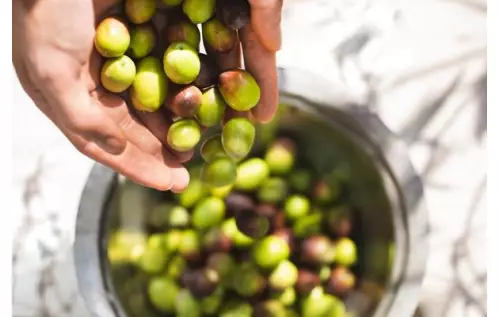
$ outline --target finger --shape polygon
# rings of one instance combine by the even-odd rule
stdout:
[[[279,50],[281,46],[281,13],[283,2],[283,0],[249,0],[251,8],[251,24],[258,38],[265,48],[271,52],[275,52]]]
[[[248,24],[242,29],[241,36],[245,66],[248,71],[254,76],[261,89],[261,96],[258,103],[251,111],[257,121],[264,123],[269,122],[273,117],[277,110],[278,98],[278,94],[276,60],[276,53],[266,50],[261,43],[253,30],[252,25]]]
[[[189,178],[184,167],[180,165],[177,158],[167,151],[167,150],[156,136],[136,118],[127,106],[124,100],[115,95],[107,93],[101,90],[97,90],[93,95],[97,104],[123,131],[126,138],[140,150],[151,155],[171,169],[172,177],[175,181],[172,188],[178,190],[182,189],[187,185]],[[156,117],[162,118],[159,114]],[[159,124],[166,124],[164,121]]]

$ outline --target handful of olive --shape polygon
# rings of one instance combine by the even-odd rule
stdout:
[[[289,137],[280,136],[263,148],[236,163],[236,177],[232,179],[233,171],[223,165],[230,159],[224,152],[221,138],[215,137],[208,139],[202,147],[201,156],[208,164],[203,166],[196,162],[190,167],[192,179],[186,190],[179,194],[171,194],[150,210],[147,218],[149,231],[141,234],[120,229],[113,234],[108,247],[109,260],[115,268],[131,266],[135,276],[143,276],[142,285],[147,291],[137,308],[130,303],[130,293],[123,295],[122,301],[131,306],[132,316],[143,316],[145,311],[152,311],[154,316],[200,317],[205,316],[252,317],[271,316],[340,317],[349,315],[342,299],[356,287],[357,280],[353,268],[357,262],[357,247],[351,235],[354,223],[352,211],[342,192],[347,190],[333,172],[325,176],[312,171],[297,152],[296,142]],[[210,185],[201,180],[200,176],[210,180]]]
[[[101,85],[109,91],[118,94],[128,92],[133,107],[139,112],[157,112],[164,108],[170,113],[174,120],[165,137],[166,143],[177,152],[191,151],[202,139],[202,131],[206,128],[222,125],[222,135],[207,144],[206,152],[207,166],[203,173],[203,181],[216,186],[229,185],[236,177],[235,161],[243,158],[249,153],[254,141],[255,129],[250,120],[243,118],[231,119],[224,123],[224,116],[228,107],[240,112],[249,110],[256,106],[260,99],[260,88],[253,76],[244,69],[221,70],[211,53],[225,53],[233,49],[237,42],[237,31],[250,22],[250,8],[247,0],[162,0],[161,10],[156,0],[124,0],[124,14],[106,17],[98,24],[94,41],[96,50],[106,59],[100,73]],[[153,22],[157,13],[166,16],[167,24],[160,31]],[[224,159],[218,155],[211,155],[217,142],[226,154]],[[215,179],[213,175],[220,168],[228,177]],[[200,40],[203,39],[207,54],[200,52]]]

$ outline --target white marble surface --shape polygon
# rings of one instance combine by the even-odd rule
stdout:
[[[279,55],[279,65],[299,67],[330,79],[341,102],[347,100],[370,107],[379,113],[387,125],[409,144],[411,159],[424,180],[431,229],[428,271],[424,282],[419,315],[432,317],[437,316],[457,317],[486,316],[486,212],[485,207],[486,165],[485,151],[486,145],[486,56],[486,5],[484,0],[414,1],[390,0],[285,0],[283,20],[283,49]],[[14,316],[53,317],[88,316],[78,295],[70,253],[73,239],[74,222],[80,194],[93,162],[82,156],[38,110],[24,93],[12,71],[14,81],[14,166],[15,236],[13,242],[13,276]]]

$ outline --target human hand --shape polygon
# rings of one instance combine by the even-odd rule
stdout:
[[[175,153],[167,148],[165,137],[170,121],[160,113],[133,113],[127,106],[123,99],[100,88],[99,76],[102,60],[94,49],[95,23],[108,9],[117,4],[119,0],[13,0],[13,63],[22,86],[38,107],[65,135],[78,150],[89,157],[106,165],[118,172],[142,185],[162,190],[181,191],[189,183],[189,176],[185,168],[179,163],[188,160],[192,153]]]

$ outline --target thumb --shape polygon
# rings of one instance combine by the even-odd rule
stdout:
[[[283,0],[249,0],[251,8],[251,23],[252,27],[263,46],[269,51],[274,52],[278,51],[281,47],[281,13]]]

